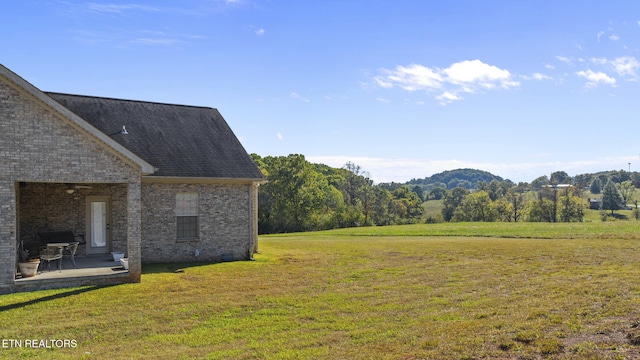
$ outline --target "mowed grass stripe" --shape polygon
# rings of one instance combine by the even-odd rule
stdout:
[[[552,239],[631,239],[640,240],[640,221],[618,221],[570,223],[542,223],[520,222],[510,223],[494,222],[447,223],[400,225],[377,227],[365,227],[329,230],[312,233],[316,236],[326,235],[330,237],[339,236],[457,236],[513,238]],[[281,234],[277,235],[268,235],[281,237],[292,236],[300,236],[297,234]]]
[[[357,236],[320,233],[262,237],[256,261],[191,266],[176,264],[147,266],[141,283],[103,288],[82,288],[0,296],[1,336],[6,339],[47,338],[77,339],[77,349],[1,349],[0,357],[105,358],[315,359],[500,358],[612,358],[636,354],[639,348],[631,342],[639,316],[639,242],[633,239],[525,239],[454,236],[440,237],[408,236],[401,226],[398,236]],[[185,272],[172,272],[183,265]]]

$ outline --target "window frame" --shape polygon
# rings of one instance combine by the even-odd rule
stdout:
[[[197,192],[181,192],[176,194],[175,198],[176,234],[176,241],[195,241],[199,240],[200,229],[199,214],[199,197]],[[187,226],[192,228],[184,230]]]

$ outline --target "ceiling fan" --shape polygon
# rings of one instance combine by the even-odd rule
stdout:
[[[70,186],[72,185],[67,185],[67,188],[66,193],[70,195],[74,193],[76,190],[83,189],[92,189],[92,187],[91,186],[83,185],[76,185]]]

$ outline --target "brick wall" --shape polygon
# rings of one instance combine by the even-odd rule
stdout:
[[[111,246],[110,251],[121,251],[127,253],[127,184],[89,184],[90,188],[83,187],[75,189],[73,184],[47,183],[26,183],[20,184],[19,216],[20,220],[20,239],[24,244],[39,243],[38,233],[54,231],[71,231],[76,235],[85,235],[87,228],[87,213],[86,209],[88,197],[97,196],[110,197],[110,214]],[[75,190],[71,195],[66,192],[70,188]],[[83,253],[83,249],[78,253]]]
[[[126,184],[129,193],[139,194],[140,180],[140,171],[93,139],[87,134],[78,130],[36,99],[13,85],[9,86],[10,82],[0,76],[0,292],[5,292],[13,287],[16,256],[17,219],[21,211],[16,201],[20,189],[19,182],[62,183],[113,183]],[[139,199],[128,195],[127,196],[128,205],[127,218],[136,220],[140,210]],[[127,230],[129,244],[140,244],[139,228],[128,223]]]
[[[250,257],[252,242],[250,209],[251,185],[189,184],[163,184],[142,182],[142,240],[141,249],[143,262],[206,261],[245,260]],[[176,239],[176,194],[181,192],[192,192],[198,193],[199,239],[195,241],[181,241]],[[199,255],[195,256],[197,250]]]

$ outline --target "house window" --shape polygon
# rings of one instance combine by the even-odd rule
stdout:
[[[187,240],[198,239],[198,193],[178,193],[176,196],[176,212],[177,234],[177,240]]]

